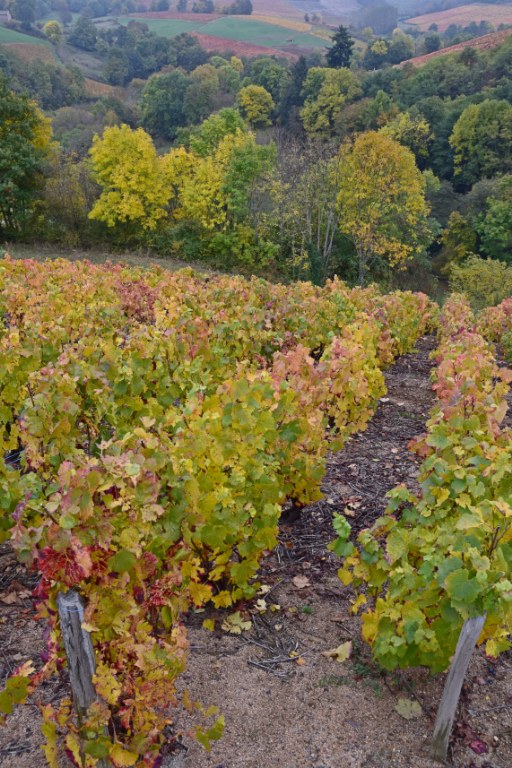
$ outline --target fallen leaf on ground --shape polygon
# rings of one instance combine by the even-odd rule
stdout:
[[[399,715],[403,718],[407,720],[415,719],[421,716],[422,712],[422,708],[418,702],[403,698],[399,698],[397,705],[396,703],[395,709]]]
[[[480,739],[477,739],[469,744],[469,748],[477,754],[485,754],[488,750],[487,744]]]
[[[252,625],[252,621],[247,621],[243,619],[239,611],[237,611],[228,617],[222,624],[222,629],[226,632],[234,634],[240,634],[244,631],[251,629]]]
[[[299,576],[296,576],[292,579],[293,583],[298,589],[302,589],[306,587],[310,586],[310,582],[308,578],[306,576],[302,576],[298,575]]]
[[[349,659],[352,652],[352,641],[347,641],[336,648],[332,649],[322,652],[322,655],[332,660],[336,660],[338,662],[343,662]]]

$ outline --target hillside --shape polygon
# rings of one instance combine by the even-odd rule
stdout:
[[[464,27],[472,22],[479,23],[484,20],[497,27],[501,24],[512,24],[512,4],[497,4],[475,3],[474,4],[462,5],[446,10],[414,17],[407,19],[406,24],[412,25],[421,31],[427,31],[432,24],[436,24],[438,31],[443,32],[451,25],[457,25]]]
[[[430,60],[457,53],[467,48],[471,48],[480,51],[485,51],[492,50],[499,47],[502,43],[508,39],[512,33],[512,28],[498,32],[492,33],[453,45],[434,52],[409,59],[397,65],[400,68],[410,64],[417,67],[422,66]]]

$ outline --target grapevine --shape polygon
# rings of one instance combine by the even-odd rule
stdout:
[[[0,342],[0,436],[6,460],[1,465],[3,538],[9,538],[20,560],[38,572],[40,580],[34,595],[39,617],[48,621],[50,632],[46,662],[37,672],[26,664],[8,680],[0,705],[5,714],[66,663],[55,605],[59,592],[74,588],[86,601],[85,617],[97,660],[95,686],[98,697],[82,723],[76,722],[68,699],[56,706],[42,705],[47,763],[57,766],[56,745],[60,738],[77,765],[93,766],[105,758],[115,765],[157,766],[165,751],[172,722],[169,707],[178,704],[175,682],[187,662],[185,619],[187,611],[211,601],[216,608],[227,607],[256,594],[255,578],[262,555],[275,546],[281,508],[288,498],[301,505],[319,498],[328,446],[340,448],[349,436],[366,425],[385,390],[382,369],[412,345],[436,320],[436,310],[423,294],[398,293],[383,297],[374,288],[352,290],[337,280],[320,289],[306,283],[288,287],[233,277],[204,277],[185,269],[179,273],[57,261],[50,264],[4,260],[0,265],[0,310],[4,319]],[[222,733],[222,717],[195,730],[205,747]],[[217,715],[213,710],[201,710],[207,718]]]

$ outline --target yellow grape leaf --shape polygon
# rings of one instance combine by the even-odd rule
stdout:
[[[366,604],[367,600],[366,596],[364,594],[360,594],[352,606],[351,611],[353,614],[357,614],[359,609],[361,606]]]
[[[229,616],[222,624],[222,629],[226,632],[234,634],[240,634],[244,631],[250,630],[252,626],[251,621],[247,621],[243,619],[239,611],[237,611]]]
[[[97,693],[104,699],[106,703],[112,706],[117,704],[122,691],[122,687],[111,670],[107,665],[99,663],[93,680]]]
[[[203,628],[206,629],[210,631],[214,631],[215,629],[215,620],[211,619],[205,619],[202,624]]]
[[[222,590],[219,594],[214,596],[212,600],[216,608],[224,607],[228,607],[232,605],[232,599],[231,594],[226,590]]]
[[[396,703],[395,709],[401,717],[407,720],[418,718],[422,713],[422,708],[418,702],[403,698],[399,698],[397,705]]]
[[[71,753],[76,764],[77,765],[82,765],[82,758],[81,753],[80,744],[77,738],[72,733],[68,733],[65,740],[66,746]]]
[[[196,606],[200,606],[207,602],[211,599],[211,589],[208,585],[192,582],[189,586],[190,595],[193,601]]]
[[[336,660],[338,662],[343,662],[349,659],[352,652],[352,641],[347,641],[336,648],[322,652],[322,655],[332,660]]]
[[[116,768],[123,768],[133,766],[137,761],[139,756],[137,754],[126,749],[121,744],[115,743],[110,750],[110,757]]]

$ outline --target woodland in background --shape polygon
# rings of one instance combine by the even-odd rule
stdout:
[[[284,280],[309,279],[320,285],[335,273],[352,283],[376,280],[387,286],[422,288],[434,293],[449,277],[469,292],[475,304],[498,302],[510,293],[512,252],[512,36],[497,49],[483,52],[470,48],[431,60],[422,67],[390,65],[411,55],[411,36],[396,28],[388,38],[374,41],[362,56],[348,31],[340,26],[325,58],[316,53],[292,62],[272,56],[244,60],[234,55],[208,55],[188,33],[170,39],[156,36],[137,20],[102,32],[84,15],[68,31],[68,42],[103,57],[105,79],[121,87],[100,98],[91,97],[82,71],[56,63],[22,62],[9,49],[0,50],[0,184],[3,241],[36,240],[86,247],[106,244],[114,250],[143,248],[159,254],[208,263],[216,268],[263,274]],[[422,47],[432,46],[433,29],[422,37]],[[60,31],[53,29],[54,45],[61,45]]]

